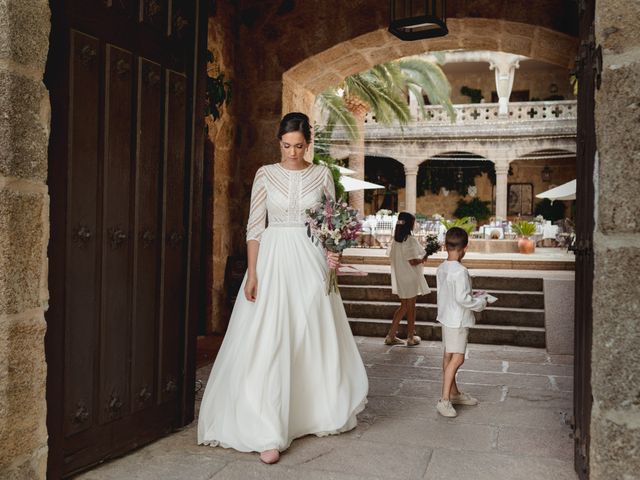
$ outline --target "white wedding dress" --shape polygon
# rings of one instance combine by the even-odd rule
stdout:
[[[356,427],[356,415],[365,407],[368,383],[364,366],[352,335],[339,294],[326,295],[325,285],[328,269],[324,253],[307,235],[305,210],[317,204],[323,192],[334,198],[334,185],[330,171],[324,166],[312,165],[301,171],[288,170],[278,164],[262,166],[257,172],[252,189],[250,214],[246,240],[254,239],[260,242],[256,270],[258,283],[256,303],[247,301],[243,292],[246,275],[236,301],[225,338],[211,372],[202,401],[198,422],[198,443],[232,448],[244,452],[274,449],[286,450],[294,439],[308,434],[325,435],[346,431]]]

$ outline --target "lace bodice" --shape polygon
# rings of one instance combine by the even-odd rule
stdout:
[[[335,189],[331,172],[327,167],[313,164],[302,170],[295,171],[286,169],[279,164],[272,164],[261,167],[256,173],[252,188],[250,212],[246,240],[259,240],[268,220],[269,225],[304,226],[306,217],[305,210],[314,206],[321,200],[322,193],[335,199]]]

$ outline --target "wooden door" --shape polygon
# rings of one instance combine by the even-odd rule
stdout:
[[[576,68],[578,79],[577,172],[576,229],[575,253],[576,260],[574,378],[574,415],[575,469],[582,480],[589,478],[589,444],[592,400],[591,381],[592,309],[593,277],[594,262],[593,255],[594,205],[594,191],[593,178],[596,147],[594,112],[595,99],[594,94],[599,75],[599,50],[595,47],[594,28],[594,0],[582,0],[578,2],[580,13],[580,35],[581,41]]]
[[[52,126],[49,158],[49,182],[51,198],[50,287],[51,294],[46,345],[49,366],[47,388],[49,443],[49,479],[61,478],[151,441],[193,419],[195,364],[195,340],[198,306],[202,179],[204,52],[206,45],[206,2],[198,0],[68,0],[52,2],[51,48],[45,79],[52,98]]]

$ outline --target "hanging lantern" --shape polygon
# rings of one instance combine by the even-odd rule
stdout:
[[[550,169],[548,165],[545,165],[541,172],[541,177],[543,182],[550,182],[552,170]]]
[[[448,34],[448,30],[446,24],[446,0],[391,0],[390,5],[390,22],[389,31],[402,40],[409,41],[443,36]]]

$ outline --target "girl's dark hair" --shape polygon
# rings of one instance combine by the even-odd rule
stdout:
[[[394,233],[394,240],[397,242],[404,242],[411,233],[413,229],[415,221],[415,216],[408,212],[400,212],[398,216]]]
[[[290,112],[283,117],[280,124],[277,137],[280,141],[283,135],[293,132],[301,132],[303,135],[307,143],[311,143],[311,129],[308,116],[300,112]]]

